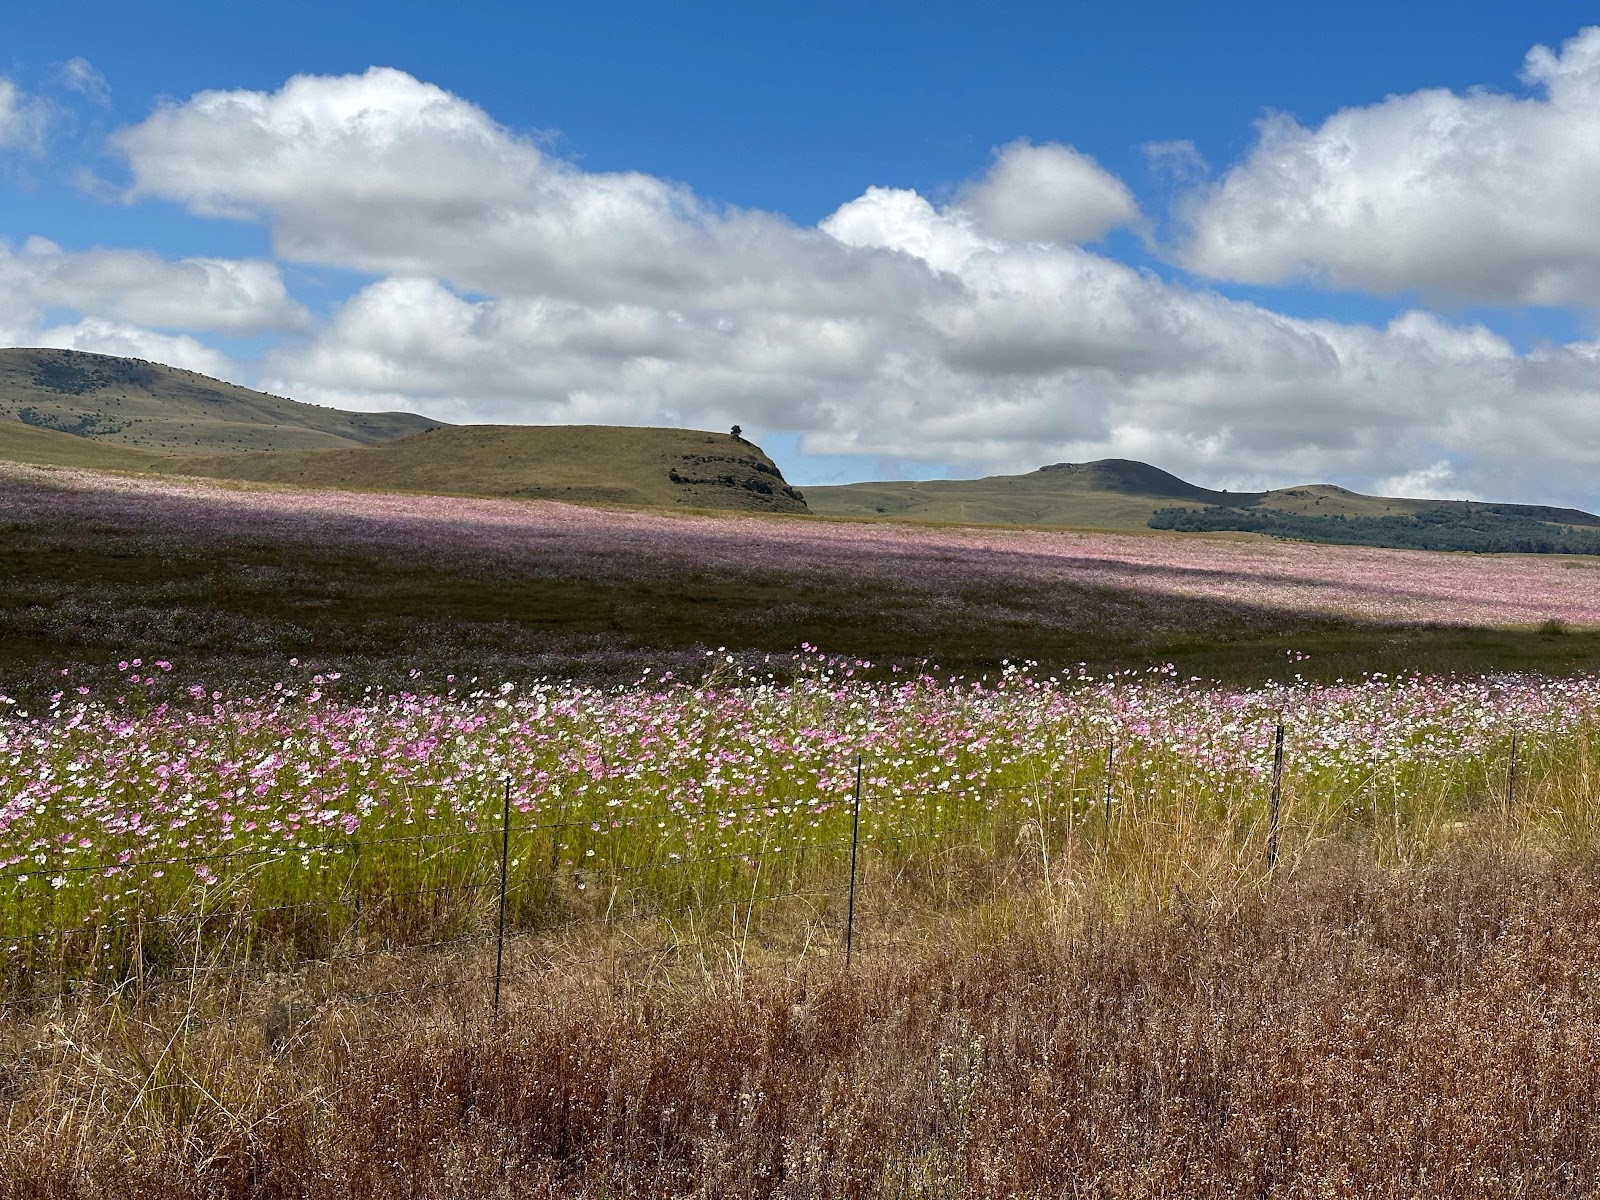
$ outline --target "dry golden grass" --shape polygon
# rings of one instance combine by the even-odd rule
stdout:
[[[1581,837],[1561,851],[1487,810],[1481,820],[1403,842],[1325,839],[1298,845],[1272,880],[1237,853],[1162,862],[1153,830],[1102,851],[1091,827],[1055,844],[1049,867],[1029,837],[988,860],[960,855],[865,880],[854,969],[842,968],[836,901],[730,914],[513,942],[501,1018],[488,1015],[493,947],[371,961],[346,978],[194,976],[138,1004],[66,1000],[11,1024],[0,1041],[0,1197],[320,1197],[1507,1196],[1591,1195],[1600,1182],[1600,860]],[[1194,830],[1171,832],[1166,851],[1198,849]],[[390,998],[344,999],[360,991],[395,991]]]
[[[166,455],[125,445],[103,442],[53,429],[32,426],[0,415],[0,459],[43,465],[127,471],[145,471],[158,469],[168,460]]]

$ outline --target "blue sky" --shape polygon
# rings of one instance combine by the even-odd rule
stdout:
[[[1575,4],[1346,4],[1333,11],[1278,4],[747,5],[110,4],[63,2],[12,13],[0,77],[12,91],[10,139],[0,110],[0,282],[14,274],[5,337],[165,357],[324,403],[421,409],[448,419],[723,424],[742,418],[800,482],[1023,469],[1060,458],[1124,452],[1220,485],[1312,479],[1560,502],[1599,503],[1585,442],[1594,422],[1595,250],[1580,221],[1594,132],[1585,9]],[[195,98],[211,91],[258,98],[212,110]],[[231,184],[265,160],[275,178]]]

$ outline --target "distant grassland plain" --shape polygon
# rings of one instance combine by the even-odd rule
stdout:
[[[271,673],[286,655],[388,671],[419,664],[480,674],[623,677],[647,665],[684,667],[719,647],[736,654],[788,654],[803,642],[866,658],[981,672],[1027,658],[1052,667],[1124,667],[1170,659],[1186,673],[1245,681],[1307,673],[1329,678],[1371,670],[1588,669],[1600,660],[1600,574],[1594,560],[1541,556],[1469,556],[1287,543],[1233,535],[1105,534],[922,527],[780,516],[611,510],[543,501],[366,493],[0,465],[0,519],[9,570],[0,580],[0,660],[9,672],[44,672],[51,663],[107,664],[131,649],[177,661]]]

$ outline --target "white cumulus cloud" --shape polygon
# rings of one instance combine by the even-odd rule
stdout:
[[[774,216],[711,206],[680,185],[635,172],[587,173],[544,153],[532,142],[501,127],[473,104],[394,69],[374,68],[357,77],[296,77],[277,92],[206,92],[159,109],[145,122],[117,133],[114,142],[129,158],[133,196],[153,195],[181,202],[200,215],[264,219],[280,257],[386,274],[439,276],[462,288],[607,301],[646,299],[664,305],[732,308],[770,300],[780,291],[785,305],[826,310],[876,303],[878,289],[902,284],[893,271],[874,281],[874,263],[839,253],[835,243]]]
[[[1281,113],[1263,120],[1255,149],[1214,184],[1192,193],[1180,210],[1188,229],[1176,253],[1185,266],[1211,276],[1261,284],[1308,278],[1387,294],[1414,289],[1475,300],[1555,305],[1600,303],[1600,223],[1595,220],[1596,197],[1600,195],[1600,27],[1591,27],[1566,42],[1557,53],[1539,46],[1527,54],[1522,77],[1534,94],[1519,97],[1478,88],[1464,93],[1436,88],[1388,97],[1372,105],[1342,109],[1312,129]]]
[[[0,241],[0,284],[14,300],[38,310],[71,309],[89,316],[176,330],[206,330],[240,334],[304,328],[310,320],[306,309],[288,295],[276,265],[266,261],[193,258],[171,261],[146,252],[112,249],[69,252],[49,240],[34,237],[15,250]]]
[[[973,214],[979,228],[1009,242],[1079,242],[1095,240],[1117,227],[1137,222],[1139,209],[1126,185],[1086,155],[1069,146],[1016,141],[998,151],[991,169],[982,179],[964,190],[960,200]]]

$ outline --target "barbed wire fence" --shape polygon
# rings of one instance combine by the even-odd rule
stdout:
[[[1124,772],[1128,748],[1106,739],[1103,779],[1079,780],[1064,805],[998,820],[994,812],[927,810],[915,827],[892,825],[873,807],[857,755],[846,835],[812,840],[792,820],[804,804],[765,802],[706,811],[720,829],[785,809],[792,824],[757,842],[712,849],[675,849],[659,815],[560,814],[550,820],[519,821],[510,776],[504,780],[500,822],[476,828],[339,838],[219,851],[0,870],[0,884],[34,888],[31,929],[19,936],[0,935],[6,993],[0,994],[0,1018],[45,1010],[70,999],[111,998],[137,1008],[165,1001],[202,981],[223,982],[221,1010],[186,1014],[185,1029],[260,1019],[258,987],[276,985],[315,1006],[409,1000],[444,991],[481,998],[476,1015],[498,1018],[510,960],[545,953],[551,963],[575,964],[579,956],[562,942],[664,920],[705,924],[713,912],[727,916],[736,952],[764,929],[756,917],[781,914],[850,968],[860,951],[857,904],[868,874],[902,874],[914,862],[992,859],[1033,823],[1042,847],[1065,828],[1109,853],[1113,827],[1138,801],[1138,787]],[[130,911],[107,915],[94,907],[75,925],[57,912],[65,879],[96,876],[128,891],[160,879],[167,868],[204,869],[217,885],[184,892],[182,907],[146,913],[137,894]],[[1278,868],[1285,815],[1286,733],[1281,721],[1272,730],[1270,774],[1263,780],[1264,866],[1269,875]],[[493,946],[493,968],[465,959],[452,970],[369,988],[367,967],[380,958],[411,970],[444,964],[446,953]],[[1528,785],[1529,738],[1522,730],[1512,737],[1499,800],[1509,815]],[[304,898],[258,902],[268,884],[299,887]],[[387,882],[398,868],[415,886],[394,887]],[[12,912],[30,911],[27,894],[12,897]],[[654,942],[630,953],[647,958],[663,952]],[[592,955],[591,962],[618,958],[614,945]],[[269,880],[273,868],[286,868],[288,879]],[[626,841],[639,831],[663,836]]]
[[[484,991],[488,1012],[498,1012],[509,946],[520,948],[643,921],[730,911],[747,937],[762,911],[787,904],[804,910],[813,932],[843,922],[837,940],[853,945],[855,920],[851,902],[858,858],[914,842],[927,846],[948,842],[955,831],[935,825],[904,831],[858,818],[847,836],[815,836],[803,829],[756,841],[744,830],[726,848],[674,846],[670,835],[621,845],[629,836],[662,823],[657,816],[564,815],[552,820],[516,820],[507,779],[500,823],[476,829],[332,838],[313,842],[67,864],[40,863],[0,872],[0,884],[13,887],[12,911],[32,914],[27,931],[1,937],[8,994],[0,995],[0,1014],[35,1011],[65,997],[117,997],[136,1005],[198,976],[231,980],[237,993],[251,980],[320,972],[328,981],[316,990],[349,1002],[439,988],[438,980],[372,993],[340,994],[335,977],[384,956],[418,961],[432,952],[492,944],[496,968]],[[214,876],[216,885],[182,890],[182,907],[149,912],[142,890],[175,868]],[[728,826],[774,814],[780,806],[770,802],[717,809],[708,815],[713,825]],[[66,883],[108,883],[124,911],[107,913],[94,888],[64,889]],[[298,889],[297,898],[262,901],[263,883],[275,869],[277,886]],[[401,855],[411,860],[400,874],[421,883],[403,888],[386,884]],[[88,912],[79,924],[63,896]]]

